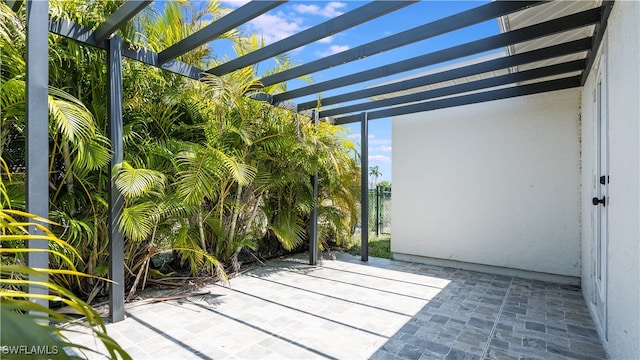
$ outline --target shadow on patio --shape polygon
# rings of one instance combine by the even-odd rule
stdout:
[[[233,280],[231,289],[213,285],[207,288],[212,294],[175,301],[128,307],[126,321],[108,325],[109,332],[136,359],[186,358],[201,359],[316,358],[339,359],[481,359],[485,358],[508,359],[593,359],[605,356],[580,291],[575,287],[433,266],[374,258],[367,264],[348,254],[338,254],[336,261],[324,260],[319,267],[306,266],[304,255],[272,261]],[[93,340],[75,334],[72,338],[94,348]]]

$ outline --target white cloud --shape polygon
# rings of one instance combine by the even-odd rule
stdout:
[[[334,38],[333,34],[332,36],[328,36],[322,39],[318,40],[319,44],[320,43],[328,44],[332,42]]]
[[[332,45],[325,51],[315,53],[319,56],[324,57],[348,50],[350,48],[349,45]]]
[[[269,44],[283,39],[303,30],[301,25],[302,19],[295,17],[289,17],[279,11],[276,15],[268,14],[264,14],[256,18],[248,23],[251,31],[262,35],[268,45]]]
[[[375,150],[382,152],[390,152],[392,151],[392,147],[391,146],[383,145],[381,146],[380,146]]]
[[[296,4],[292,6],[294,10],[301,14],[309,14],[321,16],[325,17],[330,18],[336,17],[344,13],[338,9],[346,7],[347,3],[333,1],[328,3],[322,8],[317,5],[303,4]]]
[[[391,140],[389,139],[370,139],[369,141],[369,145],[387,145],[391,144]]]
[[[231,8],[238,8],[244,5],[250,1],[251,0],[226,0],[222,2],[222,4]]]
[[[374,136],[376,135],[370,135],[368,136],[369,140],[369,145],[391,145],[391,139],[379,139]]]
[[[381,155],[369,155],[368,158],[369,162],[389,163],[391,162],[391,158],[389,156]]]
[[[374,134],[369,134],[368,137],[368,141],[369,145],[384,145],[388,146],[390,152],[391,148],[391,139],[380,139],[376,138]],[[347,139],[348,138],[354,141],[360,141],[361,137],[362,136],[358,133],[355,133],[347,135]]]
[[[342,2],[335,2],[333,1],[328,3],[325,7],[322,12],[322,15],[326,17],[336,17],[343,14],[343,12],[338,10],[338,9],[346,7],[347,4]]]
[[[339,9],[347,6],[346,3],[331,1],[322,6],[300,3],[292,5],[289,9],[266,13],[254,19],[247,23],[249,33],[255,33],[264,38],[266,45],[278,41],[305,30],[308,26],[302,25],[305,21],[305,17],[300,15],[314,14],[319,16],[331,18],[343,14]],[[249,0],[225,0],[224,4],[232,8],[236,8],[247,3]],[[346,45],[342,46],[336,45],[336,48],[330,48],[327,52],[328,55],[348,49]],[[329,36],[318,41],[321,43],[330,44],[333,40],[333,36]]]
[[[300,4],[296,4],[292,6],[294,10],[302,14],[318,14],[320,11],[320,7],[316,5]]]

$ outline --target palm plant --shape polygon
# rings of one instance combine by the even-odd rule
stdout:
[[[98,170],[104,169],[110,158],[109,143],[92,112],[77,98],[69,93],[73,87],[56,87],[63,84],[58,80],[65,77],[58,73],[61,67],[52,67],[52,78],[48,100],[50,120],[50,181],[52,210],[50,217],[64,225],[53,230],[58,235],[66,234],[71,245],[78,250],[78,254],[68,254],[81,271],[102,275],[97,269],[102,248],[99,240],[101,228],[106,234],[106,225],[100,221],[105,213],[104,201],[105,193],[101,188],[107,179]],[[3,2],[0,6],[0,58],[2,62],[0,105],[3,111],[0,115],[0,154],[7,162],[13,174],[12,181],[7,183],[6,190],[14,208],[24,210],[24,163],[25,65],[22,55],[25,45],[25,28],[19,14],[14,13]],[[79,283],[66,274],[60,273],[52,276],[54,281],[76,290]],[[65,62],[70,56],[59,47],[55,47],[55,61]],[[51,258],[53,265],[64,267],[69,265],[55,256]],[[88,281],[93,284],[103,284],[92,280]],[[50,36],[51,41],[56,41],[56,37]],[[83,94],[80,87],[76,92]]]
[[[93,351],[83,346],[70,342],[65,335],[68,331],[54,323],[68,321],[66,316],[30,300],[37,299],[61,303],[71,307],[88,320],[79,326],[89,330],[105,346],[110,358],[130,359],[129,355],[109,336],[99,314],[92,308],[69,290],[52,282],[33,280],[39,278],[47,279],[50,275],[59,274],[76,277],[88,275],[76,271],[72,260],[67,257],[66,253],[78,254],[74,248],[54,235],[44,224],[53,225],[57,224],[22,211],[10,209],[11,202],[3,179],[11,180],[5,161],[0,157],[0,245],[0,256],[1,260],[0,275],[0,312],[2,319],[3,330],[0,336],[0,341],[7,350],[3,350],[3,359],[21,359],[27,355],[17,350],[22,346],[28,349],[44,349],[55,359],[78,359],[73,351]],[[48,241],[51,249],[43,250],[67,263],[70,270],[60,269],[36,269],[24,265],[24,255],[31,250],[24,246],[27,241]],[[26,287],[36,285],[48,289],[48,294],[30,294],[25,291]],[[43,235],[33,235],[26,229],[36,227]]]
[[[379,171],[379,167],[376,165],[377,166],[370,167],[369,170],[369,175],[371,179],[371,187],[375,187],[377,183],[377,179],[383,174]]]

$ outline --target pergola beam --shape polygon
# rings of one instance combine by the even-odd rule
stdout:
[[[101,43],[102,42],[112,35],[126,23],[146,7],[153,0],[127,0],[124,4],[117,9],[111,16],[95,30],[94,36],[97,43]]]
[[[49,202],[49,138],[48,85],[48,13],[49,5],[47,0],[28,0],[27,5],[27,24],[26,45],[27,49],[26,66],[26,152],[25,156],[26,168],[26,212],[48,220]],[[28,240],[27,264],[31,267],[45,270],[49,268],[49,242],[41,239]],[[48,288],[40,284],[48,282],[48,276],[45,271],[38,274],[29,274],[30,283],[28,287],[29,294],[40,295],[48,295]],[[32,225],[29,229],[30,235],[44,235],[43,231]],[[40,298],[32,298],[35,303],[48,308],[48,300]],[[46,223],[40,223],[47,228]]]
[[[252,1],[217,20],[202,29],[162,51],[158,55],[158,63],[161,65],[182,55],[249,21],[270,10],[288,1],[289,0],[280,0],[278,1]]]
[[[290,91],[274,96],[274,102],[279,102],[367,81],[381,78],[392,75],[473,55],[546,36],[594,24],[601,20],[600,8],[596,8],[533,25],[505,33],[492,36],[412,58],[387,65],[382,66]]]
[[[387,84],[320,99],[323,107],[355,100],[403,91],[461,78],[509,68],[552,58],[581,52],[590,49],[592,42],[592,38],[586,38],[513,55],[498,58],[470,65],[458,67],[453,69],[434,73],[388,84]],[[319,101],[309,101],[298,104],[298,111],[312,109],[317,107]]]
[[[158,53],[146,49],[134,50],[125,42],[123,42],[122,56],[131,59],[187,77],[196,80],[200,80],[203,70],[191,65],[175,60],[165,64],[160,65],[158,61]],[[87,45],[107,50],[107,46],[104,42],[98,43],[95,39],[95,31],[65,19],[58,19],[49,23],[49,31],[53,33],[79,42]]]
[[[339,16],[333,19],[317,25],[257,50],[208,70],[207,72],[215,75],[220,76],[267,59],[342,31],[386,14],[416,2],[416,0],[402,1],[374,1]]]
[[[368,113],[371,120],[428,111],[491,101],[560,90],[577,87],[581,87],[580,83],[581,75],[524,85],[495,90],[432,101],[375,111]],[[343,125],[360,121],[360,115],[351,115],[334,119],[334,125]]]
[[[398,33],[393,35],[364,44],[357,47],[274,74],[261,79],[262,85],[267,86],[279,83],[298,77],[381,53],[382,52],[407,45],[492,19],[532,6],[542,3],[542,1],[495,1],[487,4]]]
[[[50,22],[48,26],[50,32],[76,41],[88,45],[106,50],[107,48],[106,44],[102,43],[98,43],[95,39],[95,31],[73,22],[69,20],[59,18]]]
[[[374,101],[332,109],[320,112],[320,117],[327,117],[385,107],[427,100],[441,97],[454,95],[516,83],[538,79],[546,77],[574,72],[583,70],[585,61],[582,59],[519,72],[496,76],[485,79],[463,83],[442,88],[435,89]]]

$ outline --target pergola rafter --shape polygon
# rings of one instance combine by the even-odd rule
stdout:
[[[495,90],[488,90],[483,92],[431,101],[370,112],[367,112],[369,120],[379,119],[389,117],[435,110],[452,107],[472,104],[516,97],[566,89],[580,86],[580,80],[581,76],[577,75],[554,80],[544,81],[526,85]],[[334,119],[336,125],[342,125],[359,121],[358,115],[352,115]]]
[[[365,111],[372,109],[392,106],[422,101],[442,97],[501,86],[515,83],[528,81],[544,77],[558,75],[579,71],[583,70],[584,60],[574,60],[576,61],[567,62],[529,70],[492,77],[486,79],[478,80],[440,88],[379,100],[327,110],[320,112],[320,117],[330,117],[341,114]]]
[[[364,89],[322,99],[322,105],[326,106],[402,91],[408,90],[438,83],[494,71],[511,68],[517,66],[589,50],[593,39],[589,38],[577,40],[526,52],[498,58],[470,65],[462,66],[452,69],[393,83]],[[317,100],[298,104],[297,109],[301,111],[317,107]],[[340,114],[348,113],[348,110],[341,110]]]
[[[596,8],[549,21],[524,28],[462,44],[456,46],[393,63],[320,83],[311,85],[274,96],[274,101],[279,102],[346,86],[377,79],[404,72],[477,54],[501,48],[515,44],[593,24],[600,21],[600,9]]]
[[[318,122],[324,117],[338,117],[333,120],[335,124],[361,122],[361,166],[364,172],[368,167],[367,152],[368,120],[509,98],[582,86],[594,61],[605,30],[613,1],[589,0],[578,10],[571,10],[554,19],[545,18],[524,27],[434,52],[421,54],[392,63],[277,94],[256,98],[276,104],[311,95],[320,97],[320,93],[427,67],[502,48],[509,47],[509,55],[368,88],[330,96],[318,101],[306,101],[294,106],[297,111],[313,110],[313,121]],[[27,5],[28,42],[27,67],[27,210],[46,218],[48,206],[47,185],[38,180],[47,170],[40,160],[49,142],[44,139],[42,121],[46,121],[46,97],[47,67],[47,31],[108,52],[109,86],[109,122],[113,152],[112,165],[122,161],[122,56],[196,80],[201,80],[205,73],[223,75],[277,56],[328,36],[335,34],[415,3],[415,0],[397,1],[373,1],[340,16],[207,70],[176,60],[181,56],[283,4],[286,0],[249,2],[158,53],[144,49],[136,50],[117,35],[118,30],[148,6],[149,0],[128,0],[94,30],[64,19],[48,19],[48,2],[44,0],[28,0]],[[262,78],[261,83],[266,87],[408,45],[494,19],[505,19],[514,14],[556,5],[560,11],[570,9],[562,0],[550,1],[495,1],[329,56]],[[118,282],[110,284],[110,316],[113,322],[124,318],[124,267],[121,244],[122,236],[115,225],[122,211],[121,197],[113,186],[109,201],[110,239],[110,278]],[[361,183],[362,199],[362,260],[366,262],[368,237],[367,218],[368,187],[367,176],[363,174]],[[310,263],[317,261],[317,212],[315,208],[311,213]],[[532,49],[517,51],[516,46],[543,38],[556,39]],[[29,256],[30,266],[44,268],[48,266],[46,256]],[[21,0],[4,0],[12,10],[18,11],[22,5]],[[312,177],[313,191],[317,201],[318,175]],[[524,66],[549,61],[535,68],[520,70]],[[368,98],[358,105],[345,103]],[[35,248],[42,245],[31,241],[28,246]],[[582,31],[576,38],[576,28]],[[42,289],[29,289],[36,293]],[[443,84],[448,81],[459,83]]]
[[[136,0],[128,0],[119,8],[103,23],[96,29],[94,33],[95,40],[98,44],[102,42],[112,35],[119,29],[136,15],[150,4],[153,0],[146,0],[142,1]]]
[[[242,68],[253,65],[259,62],[287,52],[305,45],[350,28],[365,22],[384,15],[416,2],[416,0],[404,1],[379,1],[371,2],[339,16],[333,19],[310,28],[284,39],[268,45],[262,48],[213,68],[206,72],[220,76]],[[272,85],[263,81],[264,86]]]
[[[430,38],[496,18],[528,7],[543,3],[543,1],[496,1],[478,7],[404,31],[400,33],[388,36],[324,58],[301,65],[261,79],[262,84],[267,86],[285,81],[308,74],[361,59]]]
[[[250,2],[229,14],[212,23],[206,27],[180,41],[159,53],[158,58],[159,66],[202,45],[231,30],[284,3],[289,0],[280,0],[278,1],[258,1]]]

